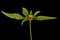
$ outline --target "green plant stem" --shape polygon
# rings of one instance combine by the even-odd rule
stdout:
[[[30,34],[30,40],[32,40],[32,36],[31,27],[31,20],[29,20],[29,24]]]

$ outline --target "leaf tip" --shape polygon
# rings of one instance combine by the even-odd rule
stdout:
[[[25,9],[23,6],[22,9]]]
[[[2,11],[1,11],[2,13],[4,12]]]
[[[53,19],[57,19],[57,17],[53,17]]]

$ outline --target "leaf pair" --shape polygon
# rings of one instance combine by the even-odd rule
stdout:
[[[56,19],[56,17],[49,17],[49,16],[38,16],[36,17],[37,14],[40,13],[40,11],[36,11],[33,16],[31,17],[32,14],[32,10],[30,11],[30,14],[26,8],[22,8],[22,12],[26,17],[21,16],[19,13],[13,13],[14,14],[6,13],[7,12],[1,11],[3,14],[11,18],[13,18],[13,19],[22,20],[22,23],[21,24],[23,25],[24,22],[26,21],[29,20],[29,17],[28,17],[30,15],[31,18],[32,18],[32,20],[34,19],[34,20],[39,20],[42,21],[42,20],[50,20],[50,19]],[[23,19],[23,20],[22,19]]]

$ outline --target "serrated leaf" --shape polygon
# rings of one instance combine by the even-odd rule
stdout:
[[[40,14],[40,11],[36,11],[34,14],[35,17],[39,12]]]
[[[28,14],[28,10],[26,8],[22,8],[22,12],[26,17]]]
[[[39,20],[41,20],[39,21],[46,20],[56,19],[56,17],[53,17],[45,16],[39,16],[34,19]]]
[[[20,14],[16,13],[10,14],[12,13],[8,13],[1,11],[2,13],[8,17],[19,20],[19,19],[23,19],[24,17],[23,18]]]
[[[26,16],[22,21],[21,25],[24,25],[22,24],[28,20]]]

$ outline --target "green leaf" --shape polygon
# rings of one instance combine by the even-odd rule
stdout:
[[[40,11],[36,11],[34,14],[35,17],[39,12],[40,14]]]
[[[23,19],[24,17],[23,18],[20,14],[16,13],[10,14],[12,13],[8,13],[1,11],[2,13],[8,17],[19,20],[19,19]]]
[[[24,22],[28,20],[26,16],[22,21],[21,25],[23,25]]]
[[[26,17],[28,14],[28,10],[26,8],[22,8],[22,12]]]
[[[56,17],[53,17],[45,16],[39,16],[34,18],[37,20],[41,20],[39,21],[46,20],[56,19]]]

